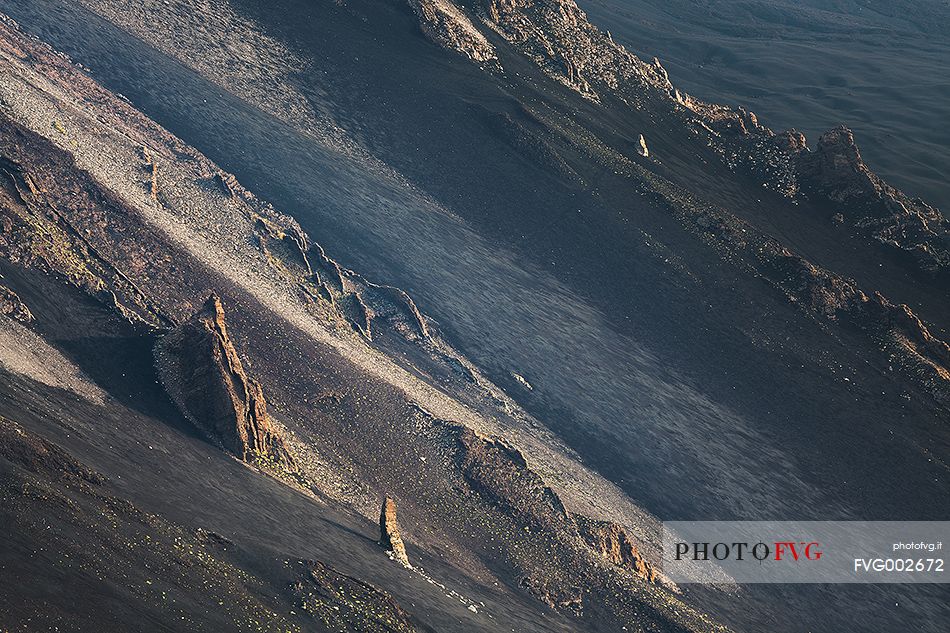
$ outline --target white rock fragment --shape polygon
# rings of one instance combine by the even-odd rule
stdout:
[[[640,133],[639,139],[637,151],[638,151],[638,154],[644,157],[649,157],[650,153],[644,136]]]
[[[521,375],[515,372],[511,372],[512,377],[524,388],[529,391],[533,391],[533,386]]]

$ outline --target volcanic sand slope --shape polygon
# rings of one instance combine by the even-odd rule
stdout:
[[[472,468],[491,456],[455,442],[458,432],[476,438],[471,430],[433,417],[407,398],[414,379],[368,346],[370,319],[390,327],[408,350],[420,346],[411,366],[418,373],[454,358],[436,341],[406,295],[372,284],[316,255],[322,270],[336,273],[335,286],[310,267],[308,238],[292,222],[267,208],[192,150],[144,120],[42,48],[7,29],[6,47],[21,87],[14,109],[16,118],[67,137],[75,157],[5,115],[2,143],[6,171],[3,243],[9,284],[36,316],[36,328],[63,347],[113,395],[95,415],[116,425],[95,425],[87,405],[77,402],[65,410],[45,411],[59,403],[53,392],[10,385],[11,410],[38,409],[24,424],[75,429],[82,440],[98,446],[110,471],[150,476],[134,453],[116,448],[118,435],[160,451],[193,500],[175,516],[199,504],[218,519],[234,511],[269,517],[273,511],[244,509],[251,501],[269,509],[274,493],[238,494],[218,490],[206,498],[196,489],[207,480],[215,491],[214,466],[194,467],[194,449],[172,452],[152,433],[158,420],[210,435],[240,457],[264,455],[299,473],[283,495],[295,495],[295,511],[313,510],[315,498],[331,496],[362,508],[382,489],[396,490],[410,513],[423,564],[413,581],[430,585],[428,601],[455,600],[467,620],[479,616],[487,629],[506,610],[522,611],[524,590],[540,599],[518,617],[527,618],[525,629],[562,627],[559,610],[593,627],[618,625],[656,630],[704,630],[709,620],[680,602],[668,588],[656,587],[602,560],[581,537],[557,497],[531,500],[540,480],[523,458],[508,466],[511,478],[496,481],[487,495],[466,481]],[[308,581],[324,589],[341,577],[312,562],[309,579],[296,589],[307,610],[326,618],[326,595],[315,602]],[[243,364],[223,323],[223,307],[217,298],[189,319],[204,294],[215,288],[228,297],[236,332],[262,332],[256,337],[236,336],[249,356]],[[498,610],[463,596],[454,586],[470,583],[464,572],[505,596]],[[245,364],[273,388],[275,414],[283,421],[285,442],[265,419],[260,386],[245,374]],[[162,486],[129,489],[149,507],[167,510],[179,493]],[[364,588],[374,609],[404,629],[408,617],[378,592]],[[351,322],[341,300],[364,301],[377,307]],[[453,388],[494,394],[468,370]],[[429,547],[458,567],[438,582],[424,570],[446,571]],[[100,121],[124,115],[124,135],[118,136]],[[228,231],[234,242],[202,240],[204,230]],[[234,381],[234,392],[219,399],[215,376]],[[557,511],[553,522],[529,529],[552,502]],[[287,235],[297,235],[299,251],[278,248]],[[203,408],[197,389],[204,377],[211,410]],[[230,425],[221,421],[236,413],[239,441],[235,447]],[[421,616],[444,627],[448,610]],[[192,213],[195,224],[174,226],[176,214]],[[98,540],[112,538],[109,527],[92,524]],[[161,382],[147,359],[155,345]],[[185,622],[202,608],[200,601],[185,608]],[[546,458],[568,463],[555,444]],[[15,62],[23,46],[31,50],[28,64]],[[144,424],[127,407],[158,419]],[[372,548],[378,565],[388,565],[382,550]],[[114,366],[109,355],[118,352],[128,364]],[[261,554],[247,554],[251,566],[262,565]],[[536,613],[545,601],[554,609],[549,616]],[[448,401],[433,389],[428,404]],[[219,216],[221,206],[247,215]],[[405,374],[404,386],[382,380]],[[104,188],[95,176],[107,179],[119,191]],[[354,556],[352,551],[336,549],[335,558]],[[110,568],[104,582],[121,582]],[[171,407],[159,384],[167,390],[179,411]],[[70,96],[65,99],[56,84],[68,86]],[[191,206],[210,197],[217,204]],[[259,303],[269,298],[280,312]],[[248,476],[265,479],[266,468]],[[316,404],[306,396],[317,389]],[[95,172],[78,169],[79,160]]]
[[[590,25],[571,2],[363,3],[281,3],[278,9],[240,1],[154,3],[146,20],[130,6],[88,2],[99,17],[68,3],[45,1],[5,8],[95,69],[98,76],[296,218],[299,224],[271,211],[216,167],[83,79],[38,56],[42,73],[62,78],[39,91],[97,103],[97,112],[131,140],[116,139],[77,117],[7,80],[3,97],[18,115],[68,150],[147,219],[110,257],[136,269],[134,289],[118,277],[116,304],[152,323],[185,319],[212,290],[226,297],[229,329],[309,468],[310,493],[345,500],[374,522],[382,491],[396,495],[413,565],[434,560],[412,550],[415,540],[485,583],[497,578],[512,592],[493,604],[516,613],[529,593],[590,625],[653,621],[670,595],[614,568],[611,543],[581,536],[569,517],[578,511],[632,528],[649,557],[652,523],[614,488],[571,461],[573,455],[487,380],[501,384],[591,466],[663,518],[794,516],[804,518],[941,518],[936,498],[946,497],[946,314],[946,221],[875,181],[846,145],[844,176],[866,177],[856,200],[813,169],[797,135],[775,135],[749,112],[704,103],[676,89],[662,65],[638,60]],[[940,588],[756,589],[739,598],[696,590],[685,597],[750,630],[781,605],[814,630],[836,630],[860,617],[882,632],[911,621],[920,630],[938,630],[945,604]],[[432,319],[419,316],[416,304],[331,262],[302,230],[318,237],[335,258],[391,284],[407,287]],[[257,58],[229,42],[278,41],[279,58]],[[273,67],[282,87],[272,101],[248,85]],[[569,583],[551,559],[592,563],[581,583]],[[96,262],[71,273],[95,286],[116,276]],[[500,435],[523,451],[462,432],[459,423]],[[158,240],[165,262],[125,251]],[[313,112],[280,108],[290,93],[307,99]],[[865,226],[870,202],[895,209]],[[70,217],[88,231],[99,230],[81,211]],[[199,21],[211,30],[183,31],[181,22]],[[108,232],[95,241],[100,250],[117,245]],[[527,631],[535,620],[530,606],[518,623]],[[240,62],[220,69],[223,50]],[[471,467],[472,454],[495,467]],[[113,228],[124,214],[108,213]]]

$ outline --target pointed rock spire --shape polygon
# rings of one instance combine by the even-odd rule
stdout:
[[[401,537],[397,519],[397,513],[396,502],[391,498],[387,496],[382,504],[380,516],[380,544],[386,551],[391,552],[394,559],[407,567],[411,566],[409,562],[404,543]]]
[[[640,134],[638,142],[637,150],[638,154],[644,157],[649,157],[650,153],[644,136]]]
[[[281,437],[269,419],[261,386],[246,374],[239,356],[228,334],[223,308],[219,298],[212,294],[200,310],[157,342],[154,352],[159,377],[167,392],[186,418],[213,440],[244,461],[263,459],[278,463],[287,468],[294,468],[294,462]]]

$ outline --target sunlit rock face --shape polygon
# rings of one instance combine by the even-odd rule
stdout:
[[[196,314],[158,341],[155,350],[156,363],[162,382],[172,399],[187,418],[213,440],[244,461],[265,459],[292,466],[293,460],[282,439],[270,421],[262,389],[258,383],[247,375],[236,350],[228,335],[222,304],[218,296],[211,296]]]

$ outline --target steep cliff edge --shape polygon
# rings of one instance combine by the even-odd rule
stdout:
[[[227,331],[223,308],[219,297],[212,295],[197,313],[156,342],[155,349],[156,365],[162,384],[183,415],[210,438],[244,461],[253,462],[261,459],[274,462],[288,469],[295,469],[295,462],[269,417],[261,385],[248,376]]]

